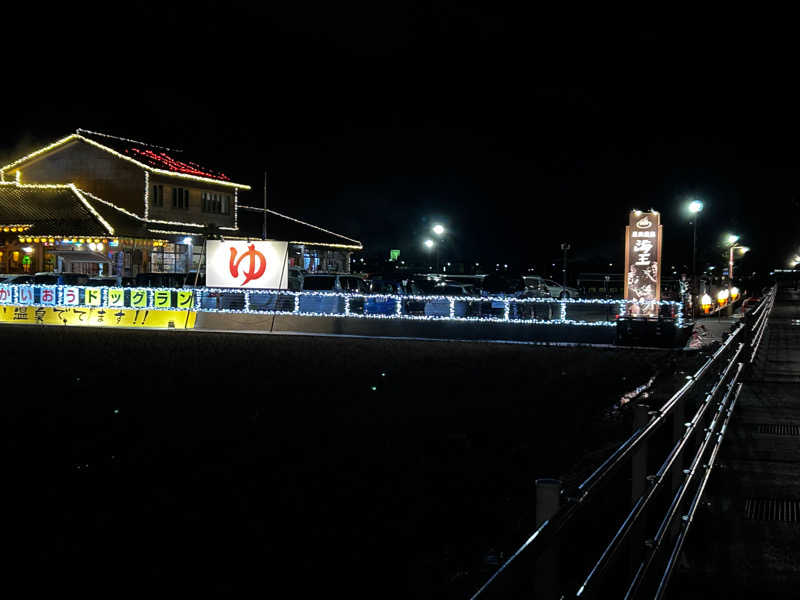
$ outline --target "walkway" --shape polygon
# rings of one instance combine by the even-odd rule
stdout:
[[[668,595],[673,598],[800,598],[800,292],[786,290],[779,293],[753,369],[742,390],[730,428],[723,443],[717,470],[712,478],[707,504],[695,520],[681,568]]]

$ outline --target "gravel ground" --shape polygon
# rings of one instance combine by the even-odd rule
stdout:
[[[698,359],[694,353],[665,350],[574,348],[458,342],[351,339],[304,336],[255,336],[198,332],[41,328],[9,326],[0,328],[6,355],[2,417],[7,479],[14,500],[8,541],[22,559],[16,567],[29,578],[31,590],[80,588],[110,594],[125,591],[263,593],[292,586],[292,597],[323,593],[361,597],[464,598],[491,568],[486,552],[515,546],[533,527],[533,481],[539,477],[577,478],[628,431],[623,411],[610,409],[621,396],[663,371],[667,387]]]

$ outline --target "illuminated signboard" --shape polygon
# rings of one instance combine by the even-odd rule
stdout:
[[[207,246],[206,284],[211,287],[224,287],[268,289],[288,289],[288,243],[273,241],[225,241],[209,240]]]
[[[660,223],[660,215],[657,211],[645,212],[634,210],[629,214],[629,224],[626,228],[626,242],[624,296],[625,300],[636,300],[639,304],[630,305],[629,316],[644,316],[657,317],[659,311],[662,227]]]

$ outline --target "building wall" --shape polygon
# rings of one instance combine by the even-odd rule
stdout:
[[[235,190],[230,187],[221,186],[155,175],[150,175],[150,205],[147,218],[168,221],[205,224],[213,223],[225,227],[233,227],[235,222],[234,213]],[[225,215],[202,211],[202,196],[204,192],[224,195],[229,197],[230,214]],[[172,188],[181,188],[189,190],[189,209],[173,208],[172,203]],[[163,186],[164,207],[152,205],[152,189],[155,184]],[[143,198],[139,203],[143,208]]]
[[[77,187],[137,214],[143,217],[144,171],[138,167],[80,140],[75,140],[19,167],[22,183],[48,183],[57,184],[74,183]],[[14,179],[14,170],[5,174],[7,179]]]

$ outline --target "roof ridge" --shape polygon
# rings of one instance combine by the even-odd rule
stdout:
[[[94,135],[122,141],[129,142],[148,147],[175,152],[183,152],[183,150],[149,143],[104,133],[92,131],[80,128],[76,128],[76,133]]]
[[[239,204],[239,208],[243,208],[247,210],[251,210],[271,213],[276,215],[296,222],[319,230],[324,232],[361,245],[363,244],[359,241],[323,228],[283,214],[273,210]]]

